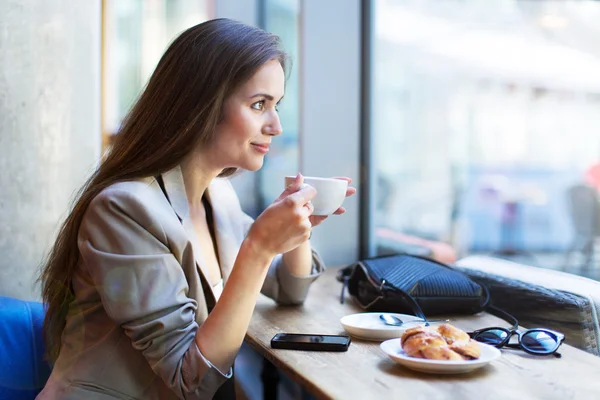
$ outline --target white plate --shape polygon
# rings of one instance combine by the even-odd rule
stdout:
[[[431,360],[411,357],[406,354],[401,347],[400,338],[386,340],[380,344],[380,348],[393,360],[402,365],[410,369],[422,372],[438,374],[453,374],[466,373],[484,366],[501,356],[500,350],[495,347],[483,343],[479,343],[481,347],[481,354],[479,358],[475,360],[455,361]]]
[[[425,324],[418,322],[410,323],[400,326],[394,326],[386,325],[380,318],[380,314],[385,314],[395,316],[403,321],[420,321],[419,318],[413,315],[376,312],[378,313],[361,313],[344,316],[340,320],[341,326],[351,335],[359,339],[377,341],[381,341],[393,338],[400,338],[406,329]]]

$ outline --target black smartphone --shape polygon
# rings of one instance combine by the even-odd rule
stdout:
[[[343,352],[347,350],[351,342],[350,337],[345,335],[330,335],[308,334],[284,333],[278,333],[271,339],[271,348],[282,349],[318,351],[332,351]]]

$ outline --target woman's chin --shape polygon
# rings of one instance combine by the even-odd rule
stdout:
[[[260,157],[260,159],[256,158],[258,159],[253,160],[250,162],[244,167],[242,168],[251,171],[258,171],[264,164],[264,157]]]
[[[230,163],[231,167],[249,171],[256,171],[262,168],[264,164],[264,155],[258,156],[254,155],[251,157],[247,157],[243,159],[239,159],[235,162]]]

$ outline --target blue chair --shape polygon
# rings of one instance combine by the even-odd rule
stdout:
[[[11,400],[34,399],[44,386],[50,374],[51,368],[45,357],[45,346],[43,338],[43,331],[44,309],[42,303],[24,301],[12,298],[0,296],[0,400]]]

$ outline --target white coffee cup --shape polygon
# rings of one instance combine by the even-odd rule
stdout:
[[[341,206],[346,196],[346,191],[348,187],[348,182],[345,180],[332,178],[312,177],[304,177],[304,183],[316,189],[317,193],[311,201],[314,208],[313,215],[325,216],[333,213]],[[295,176],[285,176],[285,183],[286,187],[292,184],[296,178]]]

